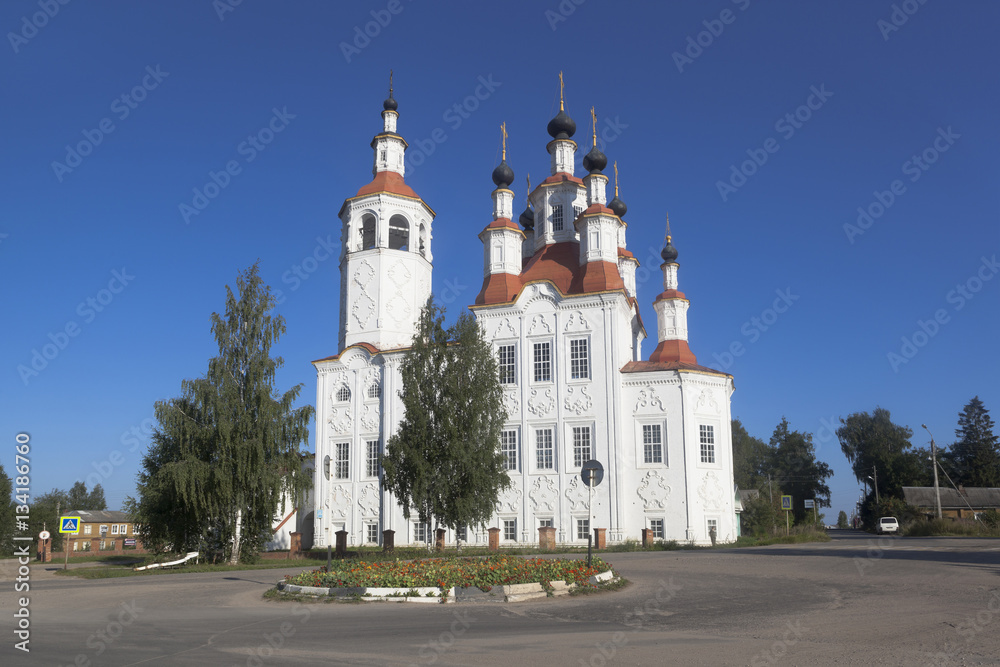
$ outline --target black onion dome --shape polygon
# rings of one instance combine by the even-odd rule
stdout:
[[[666,244],[661,252],[661,256],[666,263],[671,263],[675,262],[678,256],[678,251],[672,244],[669,236],[666,243]]]
[[[607,158],[595,145],[584,157],[582,163],[584,168],[591,173],[600,173],[607,165]]]
[[[399,105],[390,92],[390,96],[384,100],[383,105],[384,110],[396,111]]]
[[[613,199],[609,202],[608,206],[616,216],[622,219],[627,211],[627,206],[616,194]]]
[[[492,179],[497,188],[502,189],[507,189],[514,179],[514,172],[507,164],[505,160],[504,160],[492,171]]]
[[[526,208],[519,218],[519,222],[526,231],[532,231],[534,226],[534,213],[530,206],[526,206]]]
[[[547,124],[547,132],[555,139],[568,139],[572,137],[576,130],[576,123],[562,110]]]

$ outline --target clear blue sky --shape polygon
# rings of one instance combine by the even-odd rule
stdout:
[[[215,351],[208,316],[223,307],[224,287],[259,257],[264,280],[283,292],[280,389],[303,383],[302,401],[315,400],[315,374],[309,361],[337,352],[339,269],[323,245],[340,237],[337,210],[371,175],[370,138],[379,130],[389,68],[395,69],[400,131],[411,144],[408,182],[434,209],[434,289],[456,316],[481,287],[482,253],[477,234],[490,219],[491,171],[499,160],[499,124],[506,120],[520,212],[526,173],[537,182],[548,173],[545,125],[558,109],[558,71],[565,71],[567,110],[578,122],[577,138],[586,151],[590,105],[596,106],[609,158],[619,162],[630,248],[641,261],[639,299],[654,349],[658,253],[668,210],[688,298],[691,347],[701,361],[734,374],[733,413],[765,441],[784,415],[795,429],[815,433],[819,457],[833,465],[833,512],[851,509],[860,489],[826,423],[881,405],[914,431],[913,444],[926,445],[925,421],[942,445],[952,442],[958,412],[976,394],[1000,418],[997,333],[1000,317],[998,194],[998,20],[996,3],[903,2],[895,16],[892,2],[812,3],[720,0],[700,3],[520,2],[493,4],[399,0],[349,3],[177,0],[167,3],[55,3],[44,17],[45,0],[9,0],[0,7],[3,133],[0,179],[6,195],[0,230],[3,300],[0,462],[12,472],[16,432],[32,434],[34,494],[98,474],[113,509],[134,489],[134,477],[148,439],[122,435],[149,429],[154,401],[179,395],[181,380],[202,375]],[[231,161],[237,173],[187,222],[179,209]],[[49,343],[47,366],[24,380],[19,370]],[[245,141],[273,122],[278,132],[258,149]],[[873,216],[858,223],[860,206]]]

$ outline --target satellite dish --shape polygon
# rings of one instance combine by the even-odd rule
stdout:
[[[584,463],[581,469],[581,480],[588,486],[599,486],[603,480],[604,476],[604,470],[603,465],[598,461],[593,459]],[[593,476],[591,473],[593,470]]]

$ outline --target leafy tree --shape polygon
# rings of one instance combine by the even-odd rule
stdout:
[[[749,434],[744,427],[739,419],[734,419],[731,424],[734,462],[734,477],[736,485],[741,489],[761,489],[766,483],[769,470],[769,451],[768,446],[764,441]]]
[[[474,318],[465,312],[447,332],[443,329],[444,310],[436,306],[432,296],[422,310],[413,343],[400,366],[403,387],[401,393],[405,414],[397,433],[389,439],[383,462],[384,472],[383,484],[402,504],[406,518],[415,513],[420,521],[429,522],[433,519],[449,527],[483,524],[493,515],[500,491],[511,485],[499,447],[501,431],[507,416],[493,351]]]
[[[959,415],[956,433],[957,440],[945,456],[953,465],[955,481],[971,487],[1000,487],[1000,440],[994,431],[995,425],[982,401],[976,396],[967,404]]]
[[[742,534],[747,535],[754,535],[761,536],[773,533],[777,528],[780,520],[783,529],[785,519],[780,514],[780,500],[773,502],[766,493],[761,493],[758,497],[750,498],[745,504],[741,516]]]
[[[14,546],[13,537],[15,533],[15,504],[12,497],[14,487],[11,479],[6,473],[1,463],[0,466],[0,550],[5,555],[12,554]]]
[[[838,513],[837,528],[842,529],[846,529],[850,528],[849,520],[846,512],[842,510]]]
[[[32,536],[37,536],[43,529],[47,529],[51,534],[53,539],[52,546],[53,551],[58,551],[62,549],[63,538],[59,531],[58,517],[75,508],[70,507],[69,496],[65,491],[55,488],[34,498],[30,508],[29,521],[29,531]]]
[[[100,484],[96,484],[89,494],[87,499],[88,509],[95,510],[107,510],[107,504],[102,486]]]
[[[811,434],[790,430],[787,420],[783,418],[770,439],[770,465],[774,479],[778,483],[785,494],[793,496],[793,514],[797,523],[814,521],[812,511],[806,516],[803,500],[814,498],[819,506],[830,506],[830,490],[825,480],[833,475],[832,469],[825,463],[816,460]]]
[[[212,330],[219,347],[219,355],[211,359],[206,377],[182,382],[183,396],[156,405],[157,428],[139,476],[139,501],[129,500],[128,507],[142,527],[143,538],[161,544],[168,542],[175,550],[219,544],[228,552],[230,562],[255,560],[269,533],[273,519],[286,498],[298,499],[311,482],[301,471],[300,443],[308,441],[308,424],[314,411],[311,406],[292,408],[301,390],[301,384],[279,396],[274,387],[276,370],[284,363],[280,357],[271,357],[271,348],[285,331],[284,318],[270,315],[277,301],[261,279],[257,262],[237,278],[238,298],[228,286],[225,314],[212,313]]]
[[[913,434],[910,428],[894,424],[889,411],[878,406],[871,414],[862,412],[852,414],[845,419],[841,419],[841,427],[836,430],[843,451],[850,464],[857,480],[866,485],[869,491],[862,505],[861,517],[865,524],[871,526],[874,518],[881,516],[875,502],[876,496],[883,501],[891,498],[902,500],[902,486],[918,486],[928,484],[932,474],[929,461],[929,453],[922,449],[913,449],[910,440]],[[873,481],[868,477],[876,477],[878,485],[877,495]]]
[[[95,510],[99,511],[107,509],[107,505],[102,487],[99,483],[88,493],[85,482],[77,481],[73,486],[68,493],[68,499],[69,505],[63,509],[68,510]]]

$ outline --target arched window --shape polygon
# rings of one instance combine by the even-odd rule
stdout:
[[[348,386],[344,384],[337,390],[336,395],[336,400],[339,402],[349,402],[351,398],[351,392]]]
[[[389,222],[389,249],[404,250],[409,250],[409,222],[402,215],[393,215]]]
[[[361,249],[366,250],[376,247],[376,219],[372,214],[363,215],[362,221],[361,234]]]
[[[327,455],[324,459],[324,473],[325,479],[330,480],[331,461],[330,457]]]
[[[426,229],[425,225],[421,224],[419,228],[419,251],[421,255],[426,258],[427,256],[427,236]]]
[[[367,394],[369,398],[373,399],[377,399],[381,397],[381,388],[379,383],[375,380],[368,388]]]

